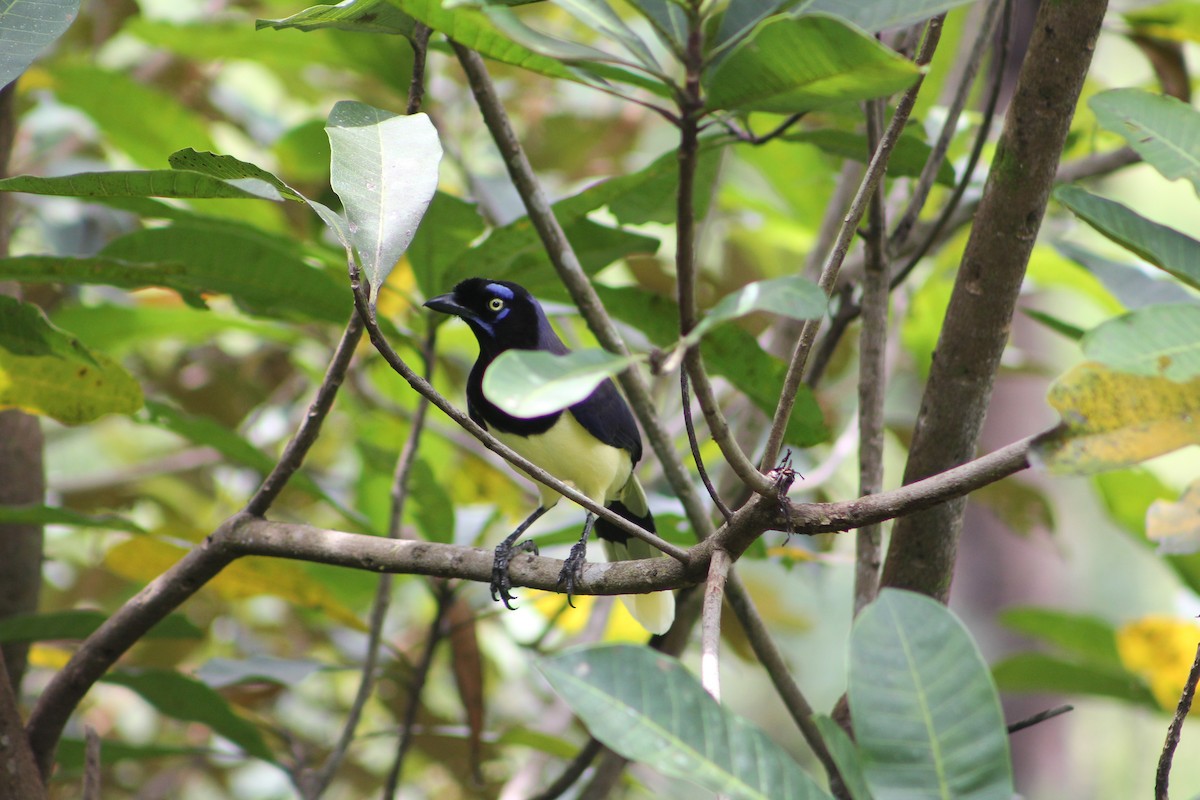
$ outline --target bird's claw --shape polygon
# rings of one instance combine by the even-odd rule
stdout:
[[[565,591],[569,605],[574,609],[573,595],[576,584],[582,576],[582,570],[585,564],[586,542],[580,542],[573,546],[560,572],[557,583],[558,587]]]
[[[494,557],[490,587],[492,599],[503,603],[508,610],[515,610],[517,606],[511,605],[516,596],[511,593],[512,585],[508,573],[509,564],[513,555],[514,551],[530,553],[534,555],[538,554],[537,544],[529,539],[514,546],[506,541],[497,547],[494,553]]]

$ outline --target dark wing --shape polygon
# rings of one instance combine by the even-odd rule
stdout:
[[[642,441],[632,411],[611,380],[605,380],[584,400],[570,407],[570,411],[586,431],[605,444],[629,451],[633,465],[640,460],[642,453]]]

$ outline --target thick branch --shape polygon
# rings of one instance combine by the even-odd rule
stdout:
[[[1083,0],[1067,3],[1042,3],[1027,57],[1020,74],[974,226],[957,277],[925,391],[905,475],[907,483],[942,472],[966,461],[975,451],[1027,263],[1043,217],[1065,139],[1106,8],[1106,0]],[[948,597],[965,502],[959,501],[906,517],[894,529],[883,573],[883,585],[914,590],[944,600]]]
[[[396,540],[270,521],[242,514],[234,517],[123,606],[81,645],[69,662],[47,685],[25,727],[42,775],[48,774],[57,742],[70,715],[91,686],[136,642],[236,558],[252,555],[302,560],[369,571],[416,574],[489,583],[494,555],[489,550],[428,542]],[[778,498],[758,496],[737,511],[719,533],[683,552],[685,562],[659,558],[585,565],[574,594],[631,594],[685,587],[704,580],[714,548],[726,550],[734,560],[765,530],[786,530],[807,534],[841,531],[928,507],[965,494],[1028,466],[1028,438],[967,464],[897,490],[841,503],[788,505],[782,509]],[[513,584],[556,592],[563,561],[520,553],[509,564]]]

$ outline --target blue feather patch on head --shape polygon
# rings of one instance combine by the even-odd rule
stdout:
[[[509,288],[497,283],[491,283],[486,286],[487,290],[507,300],[512,300],[514,296],[514,292]]]

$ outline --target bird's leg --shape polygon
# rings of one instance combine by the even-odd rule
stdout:
[[[515,543],[527,529],[531,525],[548,510],[546,506],[539,506],[518,526],[516,530],[502,541],[495,549],[490,587],[493,600],[500,600],[510,611],[516,608],[510,603],[515,598],[510,592],[512,585],[508,575],[508,566],[514,550],[537,554],[537,545],[531,540],[514,547]]]
[[[583,532],[580,538],[571,549],[558,578],[558,585],[564,588],[570,605],[574,607],[572,596],[576,582],[581,576],[585,560],[587,542],[593,528],[596,517],[590,510],[586,517]]]

